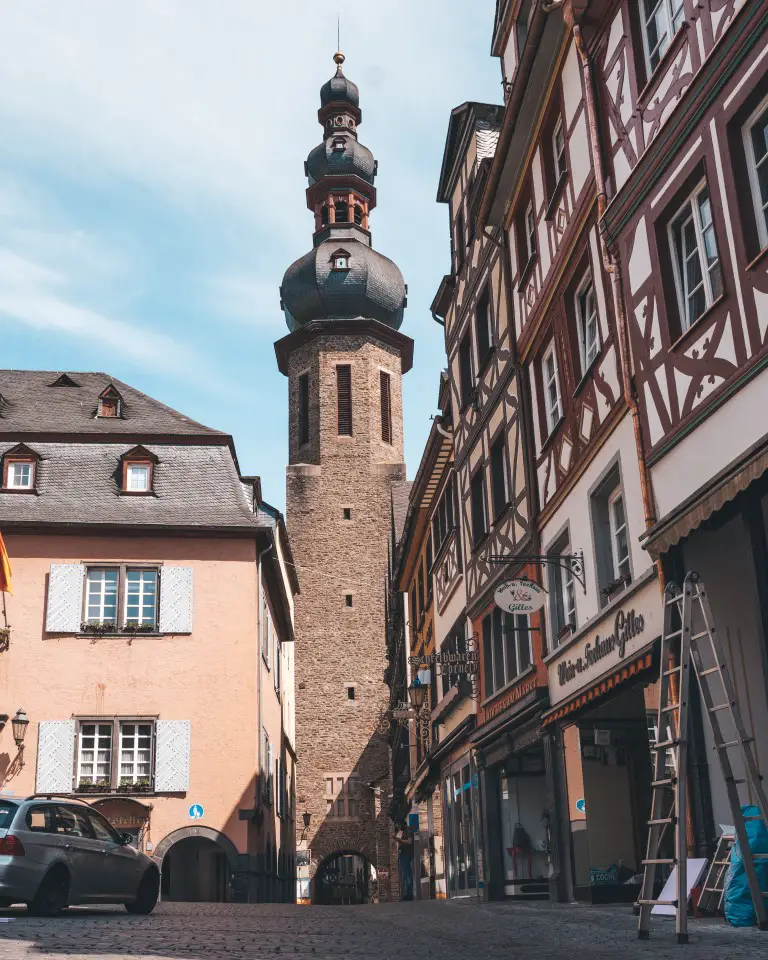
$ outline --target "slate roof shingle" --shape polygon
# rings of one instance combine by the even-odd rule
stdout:
[[[226,438],[226,434],[203,425],[105,373],[70,372],[66,375],[79,386],[52,386],[62,375],[60,371],[38,371],[0,370],[0,435],[11,435],[71,433],[105,436],[120,434],[201,436]],[[122,397],[122,416],[118,418],[96,417],[98,397],[112,383]]]

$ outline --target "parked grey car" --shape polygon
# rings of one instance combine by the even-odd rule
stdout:
[[[153,860],[130,845],[131,836],[119,834],[99,812],[86,803],[65,798],[35,796],[25,799],[0,797],[0,908],[24,902],[32,915],[49,917],[59,914],[66,906],[77,904],[122,903],[130,913],[149,914],[157,902],[160,885],[159,871]]]

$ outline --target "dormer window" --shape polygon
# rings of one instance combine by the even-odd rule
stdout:
[[[9,491],[27,493],[34,493],[36,488],[36,475],[39,456],[24,444],[20,444],[7,452],[3,458],[3,468],[2,475],[4,491]]]
[[[102,418],[119,418],[122,414],[122,398],[118,391],[110,384],[100,395],[98,400],[97,417]]]
[[[126,465],[126,488],[128,492],[148,492],[150,489],[151,464],[147,463],[130,463]]]
[[[332,150],[335,152],[343,152],[345,148],[345,142],[343,138],[338,137],[334,139],[332,145]]]
[[[125,453],[122,458],[122,493],[132,495],[153,494],[154,472],[157,462],[157,457],[144,447],[139,446]]]
[[[335,271],[347,271],[350,269],[349,254],[346,250],[338,249],[332,256],[332,269]]]

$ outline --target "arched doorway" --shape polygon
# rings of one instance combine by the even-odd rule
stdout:
[[[356,851],[337,851],[324,859],[319,866],[315,876],[313,888],[313,903],[327,905],[356,905],[370,902],[373,882],[376,878],[375,870],[368,858]]]
[[[231,899],[232,875],[237,866],[237,850],[229,839],[223,834],[210,828],[192,827],[178,830],[168,836],[158,845],[154,858],[161,868],[161,896],[163,900],[186,902],[225,902]]]

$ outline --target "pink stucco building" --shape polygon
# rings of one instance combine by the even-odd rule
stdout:
[[[0,713],[11,716],[22,707],[31,721],[22,751],[17,750],[8,721],[0,734],[0,791],[21,796],[37,792],[80,796],[94,804],[161,864],[163,898],[190,900],[293,901],[295,889],[295,777],[293,673],[293,595],[299,590],[283,518],[262,500],[259,478],[240,476],[232,437],[201,425],[105,374],[0,371],[0,522],[13,570],[13,588],[0,622],[11,627],[6,649],[0,649]]]

